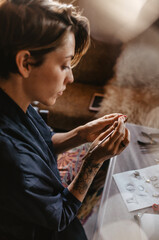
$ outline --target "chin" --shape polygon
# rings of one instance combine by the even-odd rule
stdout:
[[[45,101],[41,101],[41,103],[47,106],[53,106],[56,102],[56,98],[53,98]]]

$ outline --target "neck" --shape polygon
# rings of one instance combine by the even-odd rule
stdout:
[[[13,99],[20,108],[21,108],[25,113],[27,109],[30,103],[31,103],[25,94],[24,91],[22,84],[19,84],[19,81],[15,80],[17,79],[11,78],[13,79],[1,80],[0,81],[0,87],[9,97]]]

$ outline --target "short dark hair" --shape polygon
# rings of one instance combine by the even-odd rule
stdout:
[[[15,58],[19,50],[26,50],[30,51],[31,55],[36,61],[35,66],[42,64],[45,54],[58,48],[61,44],[63,37],[67,31],[73,32],[75,37],[75,56],[71,63],[75,66],[88,49],[90,40],[90,29],[88,20],[83,16],[77,8],[70,4],[65,4],[52,0],[0,0],[0,77],[6,79],[8,78],[10,73],[19,73]]]

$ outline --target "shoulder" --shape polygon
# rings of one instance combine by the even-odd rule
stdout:
[[[39,155],[34,150],[34,148],[28,150],[28,146],[14,142],[14,139],[9,139],[7,136],[0,134],[0,156],[1,154],[0,161],[0,179],[4,178],[6,182],[7,180],[5,179],[11,179],[11,175],[14,179],[19,179],[26,185],[32,185],[36,182],[40,180],[37,179],[43,178],[43,179],[47,178],[49,180],[53,173],[49,166],[46,162],[46,160]]]
[[[1,157],[6,156],[13,156],[15,149],[15,145],[13,141],[12,142],[10,138],[8,138],[8,135],[3,132],[1,128],[0,130],[0,147]]]
[[[23,160],[23,157],[25,158],[27,158],[23,156],[22,158],[21,154],[19,152],[19,148],[13,138],[9,137],[8,135],[1,131],[0,134],[0,151],[1,159],[0,157],[1,170],[6,171],[7,169],[12,170],[17,170],[21,168],[22,167],[20,167]]]

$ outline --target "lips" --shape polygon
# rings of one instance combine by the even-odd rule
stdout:
[[[63,93],[63,91],[59,92],[58,91],[58,95],[60,95],[60,97]]]
[[[66,89],[65,87],[62,91],[58,92],[58,96],[59,94],[61,96],[65,90]]]

